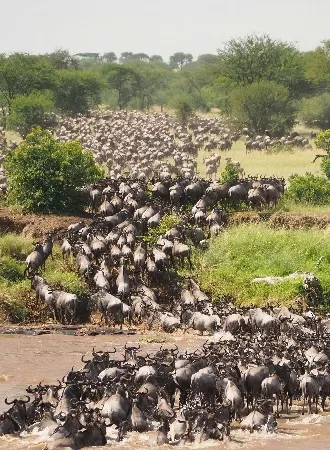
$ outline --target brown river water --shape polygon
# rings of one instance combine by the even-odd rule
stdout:
[[[143,341],[167,341],[165,345],[175,342],[181,350],[185,349],[192,350],[202,346],[206,339],[192,334],[180,335],[162,335],[149,333],[125,336],[121,335],[76,336],[59,334],[43,335],[0,335],[1,360],[0,365],[0,412],[8,408],[3,401],[6,396],[10,399],[26,394],[25,387],[40,383],[55,383],[65,375],[73,366],[77,369],[82,367],[81,356],[91,351],[93,347],[97,350],[106,350],[113,346],[120,350],[126,342],[131,343],[141,342],[141,350],[152,351],[159,349],[161,343],[152,343],[144,344]],[[298,408],[289,415],[278,420],[278,434],[268,434],[261,432],[251,434],[246,431],[236,430],[234,424],[231,436],[231,441],[225,443],[213,441],[207,441],[202,444],[178,445],[179,450],[205,448],[219,449],[276,450],[282,450],[309,449],[313,450],[330,449],[330,412],[318,415],[310,415],[300,416]],[[0,438],[0,450],[14,450],[23,449],[40,450],[45,447],[39,436],[23,438],[5,436]],[[153,441],[153,432],[143,434],[131,433],[121,443],[113,442],[108,445],[119,450],[155,448]],[[161,447],[166,450],[173,447],[169,445]],[[330,403],[327,408],[330,411]]]

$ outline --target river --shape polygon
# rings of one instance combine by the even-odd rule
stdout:
[[[25,389],[28,385],[35,385],[39,383],[56,383],[73,366],[77,369],[82,367],[81,356],[91,351],[93,347],[97,350],[107,350],[114,345],[119,351],[125,343],[141,343],[141,350],[151,351],[159,349],[162,341],[165,346],[175,342],[182,349],[192,350],[200,347],[207,338],[200,337],[192,334],[180,335],[157,334],[149,333],[130,335],[103,335],[91,336],[87,335],[77,336],[58,334],[30,335],[0,335],[1,362],[0,367],[0,413],[9,407],[3,402],[5,397],[13,398],[26,394]],[[188,446],[177,446],[181,449],[189,448],[238,449],[257,450],[261,449],[270,450],[293,450],[302,448],[311,450],[330,449],[330,413],[300,416],[299,410],[291,412],[290,417],[286,416],[278,421],[278,433],[274,435],[261,432],[251,434],[244,431],[233,429],[230,442],[223,443],[208,441],[202,444],[192,444]],[[111,446],[120,450],[133,448],[137,449],[154,448],[153,441],[153,432],[142,434],[132,433],[121,443],[112,442]],[[44,448],[44,444],[36,444],[36,437],[20,438],[9,436],[0,437],[0,450],[14,450],[23,449],[40,450]],[[164,450],[173,446],[164,446]]]

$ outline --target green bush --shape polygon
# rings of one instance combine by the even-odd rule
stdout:
[[[9,188],[8,201],[12,204],[19,204],[24,210],[44,212],[77,212],[83,210],[84,200],[82,193],[76,189],[101,177],[102,171],[95,164],[91,153],[83,149],[78,141],[63,143],[57,142],[48,131],[36,128],[29,134],[24,142],[15,150],[10,153],[6,159],[5,165]]]
[[[87,71],[69,70],[59,70],[57,73],[57,79],[56,86],[54,90],[54,99],[56,108],[66,114],[70,114],[75,115],[79,113],[86,113],[91,108],[95,106],[99,103],[102,86],[102,83],[96,74]]]
[[[328,153],[330,154],[330,129],[325,130],[325,131],[318,133],[317,138],[315,142],[316,147],[324,150]]]
[[[239,179],[239,173],[237,167],[230,163],[227,163],[224,170],[222,171],[221,176],[221,181],[222,183],[236,181]]]
[[[326,204],[330,202],[330,182],[323,177],[314,175],[310,173],[306,173],[305,175],[298,175],[296,174],[289,177],[289,187],[286,192],[286,196],[296,202],[305,203],[316,205],[321,205]]]
[[[51,113],[54,109],[54,104],[49,95],[39,92],[28,95],[18,96],[12,101],[11,112],[8,118],[8,127],[18,132],[24,137],[36,126],[46,127],[50,124],[51,118]]]
[[[321,167],[321,168],[323,172],[330,181],[330,156],[329,156],[322,158]]]
[[[8,281],[9,282],[15,282],[20,281],[24,279],[23,274],[22,264],[21,264],[17,261],[9,257],[2,257],[0,260],[0,278],[1,278]]]
[[[324,129],[329,128],[330,124],[330,93],[324,93],[318,96],[304,99],[301,103],[299,117],[308,125],[314,127],[318,127]]]
[[[181,124],[186,125],[191,117],[194,115],[194,108],[192,104],[191,99],[187,97],[187,98],[183,97],[179,97],[174,101],[173,105],[175,110],[175,114],[177,119]]]
[[[291,129],[294,123],[295,115],[295,106],[291,99],[288,89],[284,86],[271,81],[259,81],[246,86],[241,86],[233,89],[230,95],[231,111],[232,116],[239,126],[245,126],[257,133],[263,134],[265,130],[269,130],[272,136],[282,136]]]
[[[174,214],[165,214],[162,218],[158,227],[149,229],[147,234],[144,237],[144,241],[149,244],[153,244],[154,243],[158,240],[159,236],[164,234],[169,230],[180,223],[180,218],[178,215]]]

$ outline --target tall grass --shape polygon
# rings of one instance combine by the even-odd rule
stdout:
[[[298,271],[305,272],[313,272],[321,281],[324,291],[330,291],[330,230],[307,229],[295,230],[273,229],[264,224],[242,224],[226,230],[219,236],[211,241],[209,249],[205,252],[196,252],[194,256],[194,263],[195,267],[193,276],[200,282],[202,289],[210,292],[215,300],[224,294],[234,296],[238,304],[247,305],[255,304],[259,305],[267,303],[285,305],[293,304],[302,291],[302,283],[300,278],[273,285],[251,283],[252,278],[270,276],[285,276]],[[321,262],[317,263],[322,258]]]

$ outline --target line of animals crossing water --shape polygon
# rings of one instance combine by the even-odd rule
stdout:
[[[142,433],[152,431],[153,445],[201,442],[208,440],[229,440],[233,426],[252,432],[256,430],[272,433],[277,432],[277,419],[283,414],[290,414],[293,405],[303,414],[328,409],[327,400],[330,394],[329,331],[324,323],[309,310],[304,316],[290,312],[287,308],[274,308],[272,315],[258,308],[247,310],[248,324],[243,315],[236,313],[227,315],[221,332],[211,336],[195,351],[180,350],[177,346],[162,345],[157,351],[149,352],[146,346],[126,344],[123,349],[114,347],[104,351],[92,350],[91,354],[82,356],[82,368],[69,370],[56,385],[45,385],[41,383],[26,388],[28,396],[14,399],[4,399],[10,408],[0,416],[0,435],[13,434],[27,438],[31,436],[46,443],[44,449],[56,449],[64,446],[75,449],[91,446],[98,446],[125,439],[131,431]]]

